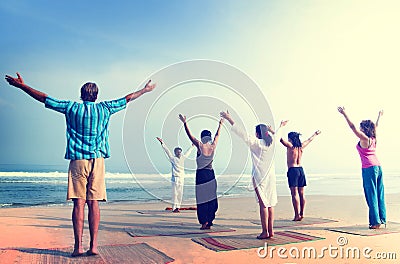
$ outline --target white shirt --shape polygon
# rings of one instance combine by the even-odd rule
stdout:
[[[163,142],[161,145],[163,148],[172,166],[172,181],[174,181],[173,177],[182,177],[182,179],[185,175],[184,167],[184,163],[185,159],[189,156],[192,151],[194,147],[192,146],[179,158],[172,154],[168,148]]]

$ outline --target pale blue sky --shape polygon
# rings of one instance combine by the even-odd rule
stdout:
[[[121,97],[133,91],[153,73],[171,64],[192,59],[207,59],[225,62],[242,70],[258,83],[269,103],[276,123],[283,118],[291,120],[286,131],[302,131],[306,140],[317,128],[323,132],[306,150],[303,163],[309,172],[357,171],[361,165],[354,146],[358,140],[351,133],[342,117],[336,111],[337,105],[344,105],[356,124],[363,119],[375,119],[380,108],[385,110],[379,133],[379,156],[385,170],[397,172],[397,156],[393,150],[400,147],[397,141],[398,98],[400,55],[400,37],[398,33],[400,5],[397,1],[230,1],[159,1],[16,1],[0,3],[0,27],[2,35],[0,42],[0,71],[3,75],[19,71],[29,85],[60,99],[79,100],[79,89],[83,83],[94,80],[100,87],[99,100],[106,100]],[[63,159],[65,148],[65,121],[62,115],[53,112],[3,81],[0,85],[0,137],[2,141],[0,164],[45,164],[67,166]],[[110,170],[126,170],[122,138],[123,124],[135,125],[124,119],[124,113],[117,113],[112,119],[110,133],[111,157],[107,163]],[[137,107],[136,115],[146,115],[141,109],[153,103],[145,95],[129,107]],[[284,148],[278,148],[276,163],[278,172],[285,172]],[[140,160],[147,153],[137,153],[134,170],[146,171],[149,165]],[[143,128],[137,128],[132,136],[143,146]],[[168,171],[168,165],[161,151],[155,159]],[[200,107],[191,105],[183,108],[182,112],[202,111]],[[230,141],[226,139],[219,149],[222,158]],[[222,97],[224,93],[216,89],[214,97]],[[186,96],[196,95],[196,89],[191,89]],[[178,141],[184,148],[190,144],[186,141]],[[177,126],[175,131],[171,131],[171,137],[181,129]],[[168,142],[171,147],[178,142]],[[157,89],[164,89],[161,82]],[[233,109],[240,114],[241,109]]]

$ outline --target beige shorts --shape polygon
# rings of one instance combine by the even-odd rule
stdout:
[[[88,200],[99,200],[106,201],[105,171],[104,158],[88,159],[76,160],[71,160],[69,165],[68,176],[68,185],[67,200],[78,198]]]

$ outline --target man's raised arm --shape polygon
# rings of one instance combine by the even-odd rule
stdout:
[[[47,97],[47,94],[44,93],[34,89],[31,87],[25,84],[20,74],[17,71],[17,78],[7,75],[6,76],[5,78],[8,83],[13,86],[19,88],[29,95],[33,98],[40,102],[44,103]]]
[[[133,100],[134,100],[144,94],[148,92],[151,92],[156,86],[156,84],[150,84],[151,80],[150,80],[146,83],[145,87],[140,90],[127,95],[126,97],[125,95],[126,102],[128,103]]]

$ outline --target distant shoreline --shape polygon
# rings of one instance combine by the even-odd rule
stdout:
[[[13,171],[9,172],[0,172],[0,208],[15,208],[45,206],[43,207],[67,206],[66,196],[67,182],[67,173],[58,171],[42,172]],[[130,203],[134,204],[161,201],[170,202],[171,194],[170,174],[147,174],[113,173],[107,172],[106,177],[108,203]],[[338,197],[343,196],[356,196],[363,195],[362,181],[361,174],[357,173],[319,174],[310,174],[306,174],[307,186],[305,190],[306,196],[325,195]],[[237,174],[217,175],[219,197],[254,197],[251,182],[251,175],[247,174],[241,175]],[[384,173],[385,194],[391,194],[400,193],[400,174],[396,173]],[[195,178],[194,174],[187,174],[185,179],[184,196],[184,203],[195,204]],[[277,186],[277,194],[283,198],[291,195],[287,184],[287,178],[285,174],[276,174]]]

